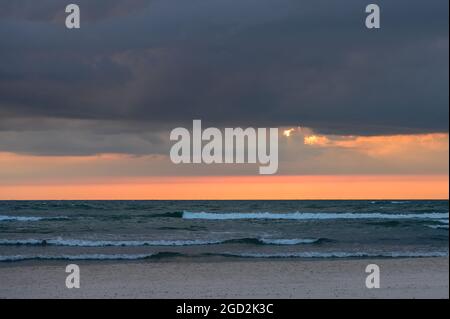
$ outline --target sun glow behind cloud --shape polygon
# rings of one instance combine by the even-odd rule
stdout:
[[[432,151],[448,151],[449,147],[449,135],[445,133],[434,133],[430,134],[406,135],[376,136],[337,136],[311,135],[304,136],[304,144],[317,147],[338,148],[351,149],[367,153],[373,156],[386,156],[408,151],[421,150],[426,149]]]
[[[314,145],[323,146],[328,144],[329,143],[329,139],[325,136],[311,135],[309,135],[304,137],[304,144],[307,145]]]
[[[286,137],[290,137],[295,130],[294,128],[289,128],[291,129],[287,129],[283,131],[283,135]]]

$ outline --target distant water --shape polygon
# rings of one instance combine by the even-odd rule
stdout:
[[[188,258],[303,258],[313,259],[336,258],[392,258],[448,256],[449,201],[0,201],[0,262],[29,260],[131,260],[181,257]]]

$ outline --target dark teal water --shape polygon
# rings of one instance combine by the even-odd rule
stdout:
[[[241,258],[318,258],[417,257],[448,256],[448,229],[449,201],[0,201],[0,262],[39,259],[104,260],[170,258],[177,256],[188,258],[236,257]]]

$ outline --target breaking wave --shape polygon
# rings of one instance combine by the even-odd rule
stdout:
[[[414,258],[437,257],[447,257],[449,252],[439,251],[434,252],[382,252],[378,253],[356,252],[300,252],[278,253],[221,253],[222,256],[234,257],[253,258],[378,258]]]
[[[89,240],[71,239],[18,239],[16,240],[0,239],[0,245],[7,246],[56,246],[79,247],[128,247],[151,246],[186,246],[207,245],[230,244],[242,243],[243,244],[276,245],[294,245],[319,243],[332,240],[323,238],[315,239],[310,238],[298,239],[281,239],[259,238],[241,238],[237,239],[215,240],[158,240],[124,241]]]
[[[14,216],[4,215],[0,215],[0,221],[13,221],[28,222],[32,222],[50,220],[65,220],[69,219],[69,218],[65,216],[49,217],[45,217],[27,216]]]
[[[348,219],[426,219],[449,219],[449,213],[433,213],[411,214],[397,214],[375,213],[302,213],[298,212],[290,213],[272,213],[268,212],[250,213],[220,213],[198,212],[184,212],[182,218],[187,219],[222,220],[253,219],[274,219],[297,220],[325,220]]]
[[[153,258],[157,259],[160,258],[181,256],[182,254],[175,253],[169,252],[159,252],[161,253],[147,254],[90,254],[68,255],[22,255],[0,256],[0,262],[28,261],[29,260],[77,260],[81,261],[86,260],[86,261],[93,260],[101,261],[114,260],[141,260]]]

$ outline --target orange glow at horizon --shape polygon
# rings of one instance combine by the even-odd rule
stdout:
[[[288,140],[284,145],[294,148],[301,144],[303,153],[310,151],[310,162],[330,170],[325,170],[329,175],[307,175],[308,171],[301,171],[307,166],[294,167],[286,173],[293,175],[259,176],[229,175],[225,177],[216,176],[228,171],[216,170],[208,176],[185,177],[186,173],[193,175],[198,171],[184,170],[181,174],[165,155],[157,155],[106,154],[71,156],[42,156],[0,152],[0,200],[103,199],[240,199],[449,199],[448,157],[449,133],[381,136],[352,136],[314,135],[310,129],[288,128],[282,133]],[[284,159],[287,164],[299,162],[304,160],[300,152],[293,157]],[[397,175],[397,165],[409,165],[415,169]],[[333,162],[344,162],[351,159],[350,169],[344,170]],[[383,172],[375,163],[392,169],[384,175],[376,173]],[[359,173],[353,170],[353,164],[369,168]],[[421,168],[438,168],[435,170],[425,170]],[[322,171],[314,169],[311,174]],[[317,152],[318,148],[327,152]],[[240,174],[249,174],[245,170]]]
[[[0,200],[132,200],[160,200],[164,199],[173,200],[252,199],[256,200],[271,199],[419,199],[449,199],[449,176],[357,176],[284,176],[200,177],[157,177],[126,179],[107,179],[93,182],[51,183],[8,185],[0,185]]]

